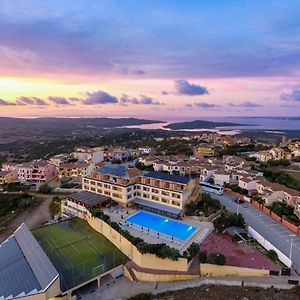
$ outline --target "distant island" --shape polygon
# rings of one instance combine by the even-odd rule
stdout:
[[[20,118],[0,117],[0,128],[5,129],[12,127],[22,126],[23,130],[25,128],[31,129],[37,127],[40,129],[43,128],[57,129],[61,130],[70,129],[74,129],[86,127],[105,128],[115,128],[125,126],[129,126],[149,124],[158,123],[163,123],[162,121],[133,118],[61,118],[63,117],[56,118],[52,117],[38,118]]]
[[[250,117],[245,117],[243,118],[254,119],[266,119],[281,120],[285,120],[296,121],[300,120],[300,116],[260,116],[254,117],[256,116],[252,116]]]
[[[221,127],[238,126],[253,126],[251,125],[246,124],[242,124],[227,122],[216,122],[200,120],[193,120],[195,121],[183,122],[171,123],[165,126],[162,127],[167,128],[174,130],[189,129],[213,129],[217,127]]]

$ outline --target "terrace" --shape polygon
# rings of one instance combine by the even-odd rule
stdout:
[[[171,247],[178,249],[182,254],[193,242],[200,243],[209,235],[213,228],[212,224],[208,222],[201,222],[192,218],[185,217],[182,223],[192,226],[197,227],[197,232],[190,237],[186,240],[182,240],[160,232],[134,224],[129,221],[126,221],[127,218],[137,213],[138,211],[134,209],[130,208],[126,208],[119,206],[104,209],[104,213],[110,216],[110,221],[118,223],[121,228],[128,231],[132,236],[138,237],[142,239],[146,242],[152,244],[164,243]]]

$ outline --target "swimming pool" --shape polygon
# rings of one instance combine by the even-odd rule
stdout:
[[[137,213],[127,218],[126,221],[150,230],[184,241],[190,238],[198,229],[197,227],[191,226],[187,224],[173,220],[157,215],[143,211],[138,211]]]

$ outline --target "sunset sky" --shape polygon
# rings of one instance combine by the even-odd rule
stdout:
[[[93,117],[125,117],[129,116],[173,120],[179,117],[189,119],[213,116],[295,116],[300,114],[300,1],[241,1],[212,0],[202,1],[148,0],[124,1],[50,0],[35,1],[0,0],[0,116],[36,117],[40,116]]]

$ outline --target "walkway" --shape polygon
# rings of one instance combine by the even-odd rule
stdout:
[[[269,277],[230,277],[208,278],[201,278],[189,281],[171,282],[162,282],[158,283],[154,282],[132,282],[123,276],[117,279],[113,279],[111,278],[101,282],[101,286],[97,289],[92,291],[92,293],[87,293],[81,296],[86,300],[94,300],[98,299],[105,300],[123,300],[135,295],[142,293],[150,293],[157,294],[168,291],[173,291],[196,287],[207,284],[234,286],[242,286],[242,280],[244,285],[245,286],[253,286],[265,288],[273,286],[279,289],[286,289],[294,287],[288,284],[288,280],[293,278],[271,276]]]

